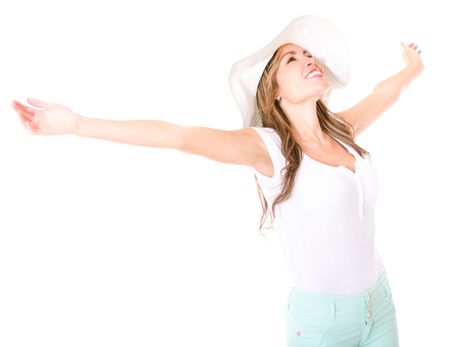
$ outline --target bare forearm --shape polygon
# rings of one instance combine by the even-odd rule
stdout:
[[[407,88],[410,84],[421,72],[421,68],[409,65],[403,69],[399,72],[385,80],[379,83],[375,86],[375,90],[387,90],[394,95],[398,95]]]
[[[158,120],[108,120],[85,117],[77,114],[77,135],[81,137],[87,137],[135,145],[166,148],[179,149],[181,145],[181,132],[182,126]]]

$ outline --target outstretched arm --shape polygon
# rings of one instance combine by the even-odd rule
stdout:
[[[20,120],[25,128],[35,135],[53,135],[70,134],[82,137],[88,137],[142,146],[161,147],[180,149],[181,131],[182,127],[175,124],[157,120],[110,120],[85,117],[72,112],[69,108],[59,104],[51,103],[31,98],[26,99],[30,105],[37,107],[42,109],[37,109],[23,104],[13,99],[12,106],[20,116]]]
[[[401,94],[418,75],[423,71],[424,67],[420,55],[420,50],[417,51],[417,46],[412,43],[407,46],[402,43],[403,51],[403,57],[407,64],[401,71],[377,84],[371,94],[359,102],[354,106],[346,110],[336,113],[342,116],[348,122],[352,125],[355,131],[355,137],[363,131],[380,117],[389,107],[395,103]]]
[[[25,105],[17,101],[12,101],[12,106],[19,115],[23,126],[33,134],[40,135],[72,134],[82,137],[88,137],[142,146],[176,149],[186,153],[195,154],[220,162],[234,164],[250,166],[263,173],[270,172],[271,160],[266,147],[264,143],[253,129],[245,128],[234,130],[224,130],[198,126],[183,126],[159,120],[128,120],[118,121],[85,117],[74,113],[68,108],[62,105],[29,98],[28,102],[39,109]]]

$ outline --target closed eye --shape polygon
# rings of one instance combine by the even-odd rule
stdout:
[[[303,53],[308,57],[312,57],[311,53],[310,53],[306,50],[304,50]],[[293,60],[297,60],[293,57],[291,57],[291,59],[290,57],[286,63],[287,64],[288,64]],[[295,52],[291,52],[289,53],[293,53]]]
[[[289,63],[290,62],[293,60],[296,60],[294,57],[290,57],[287,62],[288,65]]]

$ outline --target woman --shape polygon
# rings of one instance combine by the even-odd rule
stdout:
[[[84,117],[73,112],[65,106],[28,98],[31,107],[14,100],[12,106],[17,112],[24,127],[36,135],[69,134],[145,146],[171,148],[204,156],[220,162],[246,165],[254,169],[263,206],[263,218],[269,211],[275,227],[280,233],[288,267],[292,277],[292,289],[287,300],[287,346],[399,346],[395,307],[384,267],[374,244],[374,222],[373,215],[378,189],[378,179],[365,150],[355,143],[355,138],[396,101],[403,90],[423,69],[420,52],[414,44],[402,45],[406,68],[378,84],[370,95],[348,110],[332,113],[326,105],[331,89],[346,86],[349,78],[349,66],[345,43],[337,28],[325,20],[315,16],[302,16],[294,20],[268,45],[254,54],[234,64],[230,77],[232,90],[242,113],[244,129],[230,131],[194,126],[182,126],[158,120],[132,121],[113,121]],[[265,62],[259,70],[255,68],[261,61]]]

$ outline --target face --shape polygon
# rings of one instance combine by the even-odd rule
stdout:
[[[318,68],[324,74],[323,68],[317,63],[308,50],[295,44],[288,44],[283,47],[281,51],[281,59],[276,74],[276,78],[279,88],[277,97],[281,95],[282,103],[298,104],[310,99],[317,101],[327,91],[330,86],[321,74],[311,75],[307,76],[312,69]]]

